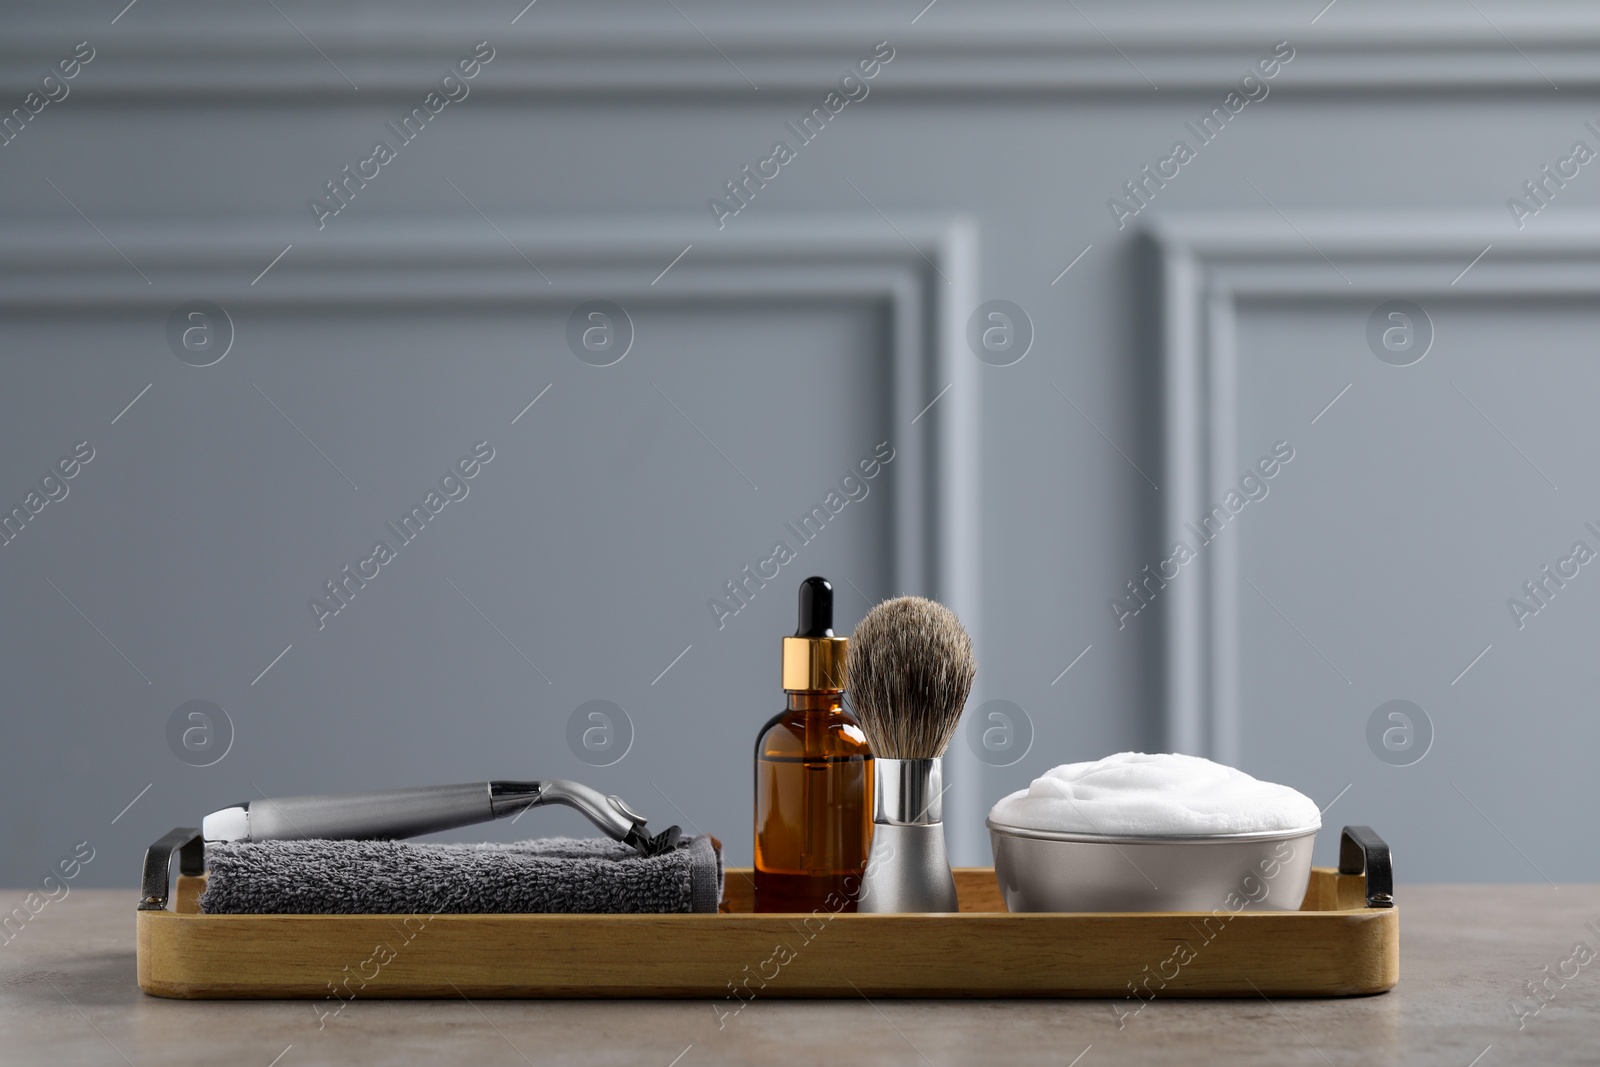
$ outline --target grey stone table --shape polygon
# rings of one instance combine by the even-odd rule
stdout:
[[[181,1002],[146,997],[135,986],[133,891],[79,890],[45,908],[0,949],[0,1064],[223,1064],[229,1067],[298,1067],[310,1064],[638,1064],[647,1067],[810,1062],[887,1065],[994,1063],[1090,1067],[1113,1064],[1416,1065],[1600,1064],[1600,959],[1573,948],[1580,942],[1600,953],[1600,886],[1402,886],[1401,984],[1387,995],[1349,1000],[1155,1001],[1121,1030],[1107,1001],[760,1001],[720,1026],[710,1002],[629,1002],[353,1001],[323,1026],[308,1002]],[[1533,1000],[1525,983],[1543,981],[1542,1001]],[[1511,1003],[1525,1005],[1520,1030]],[[21,900],[25,892],[11,891],[1,901]]]

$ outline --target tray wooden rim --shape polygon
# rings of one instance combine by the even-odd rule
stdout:
[[[1397,984],[1399,908],[1367,907],[1364,877],[1316,867],[1301,911],[1012,913],[1004,911],[991,867],[956,870],[963,911],[950,914],[865,915],[821,912],[682,914],[205,915],[194,905],[204,877],[180,876],[175,909],[137,912],[139,987],[151,995],[182,998],[323,998],[344,1003],[357,997],[699,997],[744,1002],[746,994],[768,997],[1130,997],[1159,987],[1159,996],[1346,996],[1382,993]],[[386,945],[420,918],[430,937],[415,933],[379,964],[373,941]],[[741,869],[729,869],[729,901],[738,902]],[[1194,948],[1195,934],[1221,917],[1217,932]],[[1178,963],[1178,943],[1190,944],[1191,958]],[[789,948],[790,958],[779,963],[774,941]]]

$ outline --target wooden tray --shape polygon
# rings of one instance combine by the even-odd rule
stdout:
[[[755,997],[1043,997],[1348,996],[1384,992],[1398,981],[1398,925],[1388,847],[1367,827],[1345,827],[1339,869],[1315,868],[1299,912],[1008,914],[990,868],[956,869],[960,913],[950,915],[754,914],[748,870],[729,869],[723,914],[647,915],[205,915],[196,906],[204,881],[200,839],[194,830],[175,830],[151,848],[137,923],[137,981],[147,994],[179,998],[326,998],[340,1002],[359,997],[688,997],[726,1000],[730,1013]],[[183,858],[173,908],[167,909],[168,861],[175,852]]]

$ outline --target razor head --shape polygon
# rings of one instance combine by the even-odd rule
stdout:
[[[660,833],[652,836],[647,833],[643,824],[635,824],[623,837],[623,842],[632,846],[643,857],[649,858],[670,852],[684,844],[680,827],[674,824]]]

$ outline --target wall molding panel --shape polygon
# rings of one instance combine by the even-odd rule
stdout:
[[[1007,3],[967,11],[832,4],[787,8],[714,3],[684,4],[694,24],[665,4],[609,4],[605,23],[579,9],[541,4],[515,18],[520,4],[474,2],[442,9],[367,3],[328,8],[297,3],[283,5],[317,43],[316,49],[270,7],[173,4],[159,10],[134,9],[118,20],[82,18],[82,33],[101,53],[74,92],[114,105],[135,97],[316,99],[325,105],[379,96],[409,98],[433,85],[474,41],[489,40],[497,56],[472,87],[473,93],[514,97],[707,95],[731,96],[822,91],[880,39],[892,42],[898,55],[871,91],[899,95],[990,93],[1106,94],[1152,97],[1155,92],[1224,92],[1277,41],[1290,40],[1297,58],[1273,84],[1274,92],[1509,90],[1545,93],[1600,85],[1600,11],[1577,6],[1502,13],[1495,24],[1466,4],[1416,3],[1399,8],[1346,2],[1319,14],[1316,3],[1291,11],[1281,4],[1239,3],[1222,12],[1168,1],[1134,6],[1085,3],[1086,15],[1069,6]],[[43,4],[17,4],[0,47],[0,90],[14,96],[68,43],[60,38],[60,17]]]
[[[1265,298],[1365,301],[1512,297],[1547,299],[1600,296],[1600,213],[1573,211],[1560,230],[1513,232],[1501,215],[1430,213],[1301,214],[1292,230],[1274,212],[1173,214],[1155,221],[1149,231],[1162,286],[1159,364],[1164,375],[1163,484],[1168,490],[1160,537],[1169,538],[1219,500],[1239,477],[1236,322],[1240,300]],[[1164,640],[1166,742],[1169,748],[1237,764],[1240,748],[1240,566],[1237,536],[1213,540],[1162,595],[1168,599]]]
[[[831,214],[759,221],[707,240],[704,223],[647,217],[632,220],[497,218],[498,234],[477,220],[428,219],[399,226],[355,219],[316,239],[297,241],[265,277],[252,284],[282,245],[282,226],[265,223],[218,226],[142,223],[118,224],[115,249],[88,227],[70,237],[46,226],[7,226],[0,234],[0,315],[107,310],[150,314],[152,332],[161,330],[173,305],[196,297],[214,300],[238,317],[265,310],[325,307],[371,312],[387,306],[570,306],[601,297],[629,306],[691,306],[702,301],[819,300],[886,304],[891,317],[892,411],[886,414],[898,472],[892,519],[896,588],[937,597],[969,617],[977,618],[978,514],[975,362],[965,345],[965,311],[975,303],[978,245],[974,226],[963,218],[902,218],[894,231],[875,215]],[[970,848],[983,848],[981,794],[970,751],[953,745],[951,804],[964,813]]]

